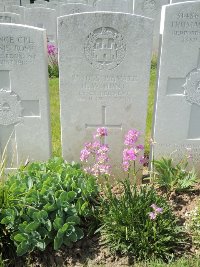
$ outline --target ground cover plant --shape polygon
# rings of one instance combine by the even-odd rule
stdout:
[[[158,184],[161,187],[167,190],[167,192],[173,191],[175,190],[179,191],[189,189],[193,187],[194,187],[198,180],[194,169],[190,170],[188,170],[188,163],[187,158],[182,160],[177,163],[174,163],[172,158],[169,159],[163,158],[161,160],[153,161],[154,174],[154,182]]]
[[[33,163],[20,169],[14,174],[9,176],[3,187],[6,192],[6,199],[1,210],[0,221],[1,225],[5,225],[7,230],[11,232],[11,237],[17,249],[17,253],[19,256],[37,249],[44,251],[49,244],[53,244],[54,249],[58,250],[62,244],[69,246],[74,242],[83,238],[84,234],[85,225],[89,224],[92,217],[92,200],[98,195],[98,186],[94,177],[83,172],[78,164],[69,164],[59,158],[55,158],[43,163]]]

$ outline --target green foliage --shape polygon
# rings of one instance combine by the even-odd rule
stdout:
[[[58,78],[59,76],[59,68],[58,64],[49,65],[51,64],[48,65],[48,70],[49,78]]]
[[[186,226],[190,232],[193,240],[193,243],[196,247],[199,252],[200,250],[200,201],[197,206],[191,213],[187,224],[186,225]]]
[[[33,163],[25,168],[21,168],[15,175],[10,176],[4,186],[4,188],[7,192],[6,199],[0,218],[1,224],[6,225],[6,229],[10,230],[12,233],[11,237],[17,248],[17,254],[22,255],[35,249],[44,250],[48,244],[53,243],[54,249],[57,250],[64,244],[70,246],[75,242],[84,236],[83,227],[92,215],[92,199],[96,197],[98,193],[98,186],[94,177],[86,174],[81,170],[79,164],[71,164],[65,163],[63,159],[58,158],[54,158],[45,163]]]
[[[110,188],[105,192],[105,196],[102,200],[101,210],[99,216],[101,226],[99,230],[101,232],[104,244],[108,245],[112,251],[116,251],[125,254],[133,255],[136,259],[144,260],[142,259],[160,258],[166,260],[173,254],[177,246],[181,246],[185,242],[183,229],[177,225],[177,221],[165,199],[157,194],[153,188],[148,186],[141,187],[140,189],[135,186],[131,186],[130,181],[126,180],[122,184],[124,192],[121,196],[117,196],[112,192]],[[149,217],[152,210],[151,205],[154,204],[163,209],[162,213],[157,215],[157,217],[153,220]]]
[[[155,174],[155,182],[160,186],[165,188],[169,191],[176,190],[183,190],[191,188],[197,183],[197,176],[194,170],[190,171],[187,170],[188,164],[188,162],[182,161],[181,160],[178,164],[174,164],[172,159],[168,159],[162,158],[161,160],[153,162]]]

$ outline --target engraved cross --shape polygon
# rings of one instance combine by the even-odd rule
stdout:
[[[11,72],[8,70],[1,70],[0,73],[0,159],[3,155],[4,151],[5,151],[7,166],[12,167],[13,164],[18,164],[17,142],[16,127],[18,124],[23,122],[23,118],[36,118],[40,117],[39,100],[21,100],[19,96],[15,94],[15,92],[11,90],[11,76],[10,78]]]
[[[99,124],[85,124],[85,127],[88,128],[97,128],[102,127],[116,129],[122,129],[122,123],[120,124],[115,124],[117,125],[111,124],[107,124],[106,116],[107,114],[106,110],[106,106],[102,106],[102,111],[101,109],[102,115],[102,122]],[[104,137],[103,143],[106,143],[104,142],[106,141]]]
[[[173,78],[169,77],[168,79],[166,96],[170,97],[184,97],[188,103],[189,104],[191,105],[190,117],[188,129],[187,138],[189,140],[195,140],[200,139],[200,51],[199,49],[199,53],[197,65],[196,69],[191,71],[186,77]]]

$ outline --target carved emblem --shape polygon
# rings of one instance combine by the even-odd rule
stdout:
[[[185,84],[183,86],[184,90],[184,94],[186,98],[186,102],[187,101],[192,104],[195,104],[200,105],[200,69],[198,69],[193,71],[187,76]]]
[[[156,4],[155,0],[145,0],[144,5],[144,9],[155,9],[156,8]]]
[[[9,125],[15,124],[20,122],[22,118],[22,109],[21,102],[16,94],[12,92],[7,92],[6,90],[0,89],[0,125],[8,126]]]
[[[80,8],[73,8],[70,12],[70,14],[81,13],[81,12]]]
[[[99,70],[103,70],[105,69],[109,70],[113,69],[119,65],[123,60],[125,56],[126,52],[126,43],[125,43],[123,35],[117,32],[115,29],[107,27],[102,27],[104,28],[99,28],[94,31],[94,32],[89,34],[85,43],[84,50],[85,55],[90,64],[94,67]]]

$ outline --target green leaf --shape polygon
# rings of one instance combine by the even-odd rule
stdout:
[[[23,234],[17,234],[14,236],[14,240],[18,242],[26,241],[27,239],[27,235]]]
[[[66,221],[67,222],[69,222],[75,225],[76,224],[80,224],[80,218],[77,216],[71,216],[67,218]]]
[[[77,236],[75,232],[72,232],[68,237],[70,241],[75,242],[78,240]]]
[[[29,251],[29,243],[27,241],[23,241],[17,246],[17,250],[16,251],[18,256],[22,256],[23,255]]]
[[[82,239],[84,237],[84,233],[83,230],[78,227],[75,227],[75,230],[77,237],[78,240]]]
[[[56,236],[54,240],[54,250],[58,250],[61,246],[63,242],[63,238],[61,237]]]
[[[34,231],[39,227],[40,223],[38,222],[32,222],[26,226],[25,231],[25,232],[30,233],[33,231]]]
[[[52,229],[52,224],[50,220],[49,219],[47,220],[45,225],[48,231],[51,231]]]
[[[46,245],[44,241],[40,241],[36,243],[36,247],[40,249],[42,251],[44,251],[46,247]]]
[[[58,230],[62,227],[64,223],[63,218],[58,217],[54,220],[53,225],[55,230]]]

